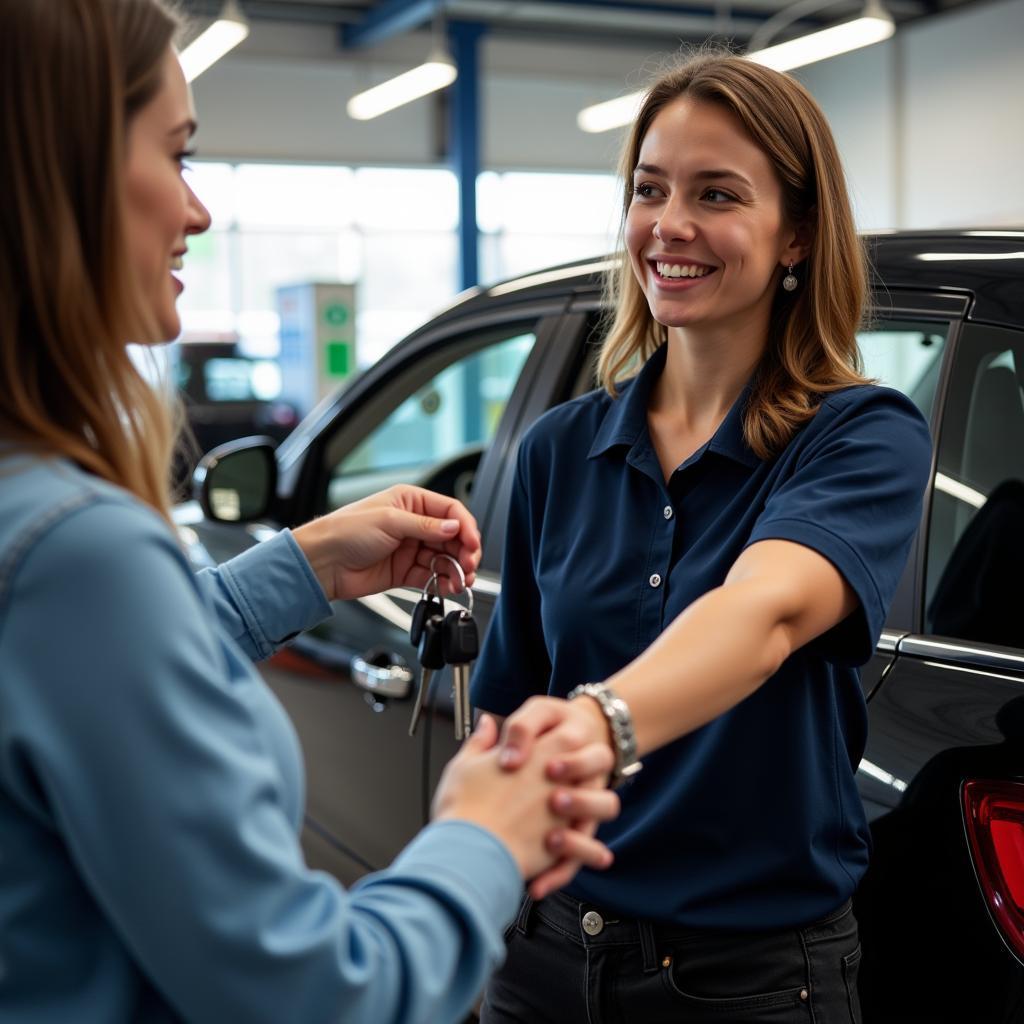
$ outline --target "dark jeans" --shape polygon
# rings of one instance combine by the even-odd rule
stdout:
[[[856,922],[849,902],[820,921],[803,928],[769,932],[727,933],[688,929],[621,918],[559,893],[535,905],[526,897],[516,920],[506,933],[509,959],[489,983],[481,1013],[481,1024],[705,1024],[861,1024],[856,984],[860,951]]]

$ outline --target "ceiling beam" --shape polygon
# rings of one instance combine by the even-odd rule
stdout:
[[[358,24],[346,24],[341,27],[340,38],[342,46],[349,48],[364,48],[380,43],[396,35],[411,31],[430,21],[444,6],[444,0],[384,0],[368,9],[366,16]]]

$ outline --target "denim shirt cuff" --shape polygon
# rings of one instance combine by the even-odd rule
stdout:
[[[283,529],[277,535],[252,547],[221,566],[220,575],[235,601],[259,658],[267,657],[296,634],[317,624],[330,614],[331,606],[313,570],[289,529]]]

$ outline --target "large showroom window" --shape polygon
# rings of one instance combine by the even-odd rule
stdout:
[[[308,281],[357,282],[357,340],[359,365],[368,366],[405,335],[451,301],[458,290],[458,194],[455,176],[447,170],[205,162],[196,162],[187,173],[188,180],[212,214],[212,230],[189,240],[189,252],[182,275],[186,288],[180,303],[184,340],[239,339],[244,349],[256,356],[276,356],[278,324],[275,295],[278,286]],[[612,175],[485,172],[477,182],[482,284],[563,261],[603,254],[614,246],[616,186]]]

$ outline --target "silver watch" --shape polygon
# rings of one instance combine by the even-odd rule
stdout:
[[[615,756],[615,762],[609,782],[610,788],[615,788],[627,781],[641,770],[642,764],[637,755],[637,746],[632,718],[628,705],[607,684],[587,683],[575,687],[567,696],[568,701],[580,696],[590,696],[597,702],[609,725]]]

